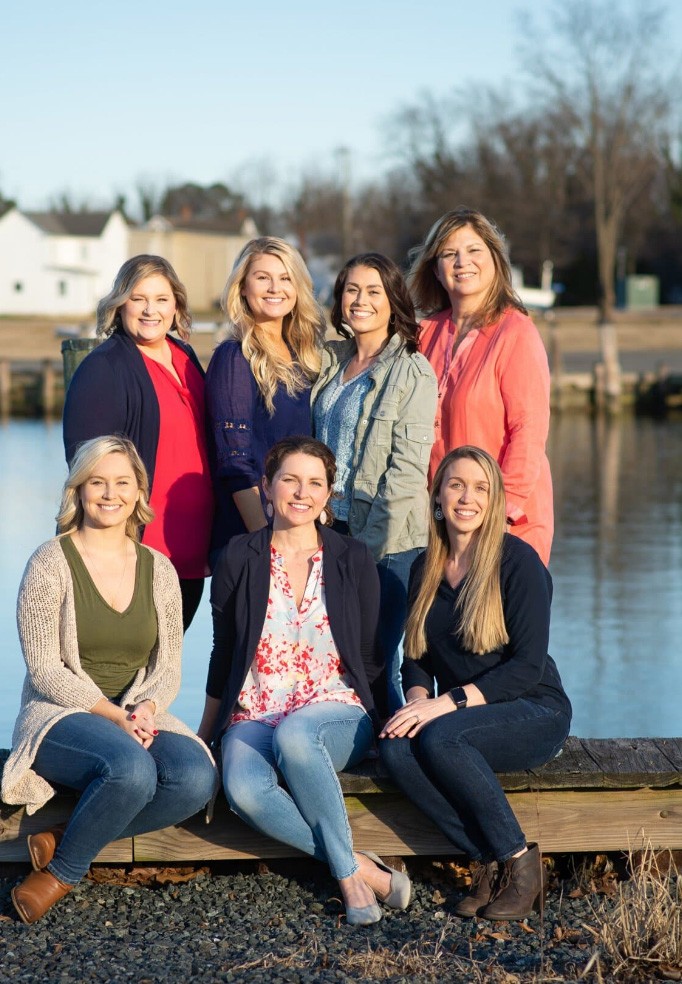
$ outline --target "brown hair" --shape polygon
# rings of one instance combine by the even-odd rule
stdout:
[[[396,333],[400,335],[404,342],[408,351],[412,353],[417,350],[417,340],[419,329],[415,315],[414,307],[401,270],[392,260],[380,253],[370,252],[354,256],[344,266],[338,275],[334,287],[333,295],[334,299],[330,319],[338,334],[346,338],[353,338],[352,332],[344,325],[342,311],[342,297],[349,272],[356,267],[366,267],[377,270],[389,302],[391,313],[388,329],[389,337]]]
[[[499,229],[479,211],[461,206],[444,214],[430,229],[423,243],[410,252],[412,263],[407,280],[415,305],[425,316],[449,308],[451,304],[448,293],[436,276],[435,269],[439,255],[446,240],[454,232],[469,225],[490,249],[495,269],[495,276],[489,290],[480,307],[471,320],[471,327],[479,327],[496,322],[510,306],[527,315],[527,311],[512,287],[511,269],[505,238]]]
[[[314,438],[302,435],[289,437],[281,440],[271,447],[266,455],[264,465],[264,476],[270,484],[287,456],[294,454],[301,453],[320,460],[323,464],[331,498],[334,483],[336,479],[336,462],[334,454],[326,444]],[[331,526],[335,520],[328,500],[325,509],[327,516],[324,525]]]
[[[126,261],[118,271],[111,290],[97,305],[97,335],[107,337],[122,326],[119,310],[130,297],[139,281],[151,276],[159,275],[168,280],[175,299],[176,309],[173,328],[185,342],[190,336],[192,322],[186,291],[170,263],[162,257],[148,254],[141,254]]]

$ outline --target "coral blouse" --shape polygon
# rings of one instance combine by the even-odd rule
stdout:
[[[428,359],[438,378],[438,406],[435,422],[435,438],[429,472],[430,481],[439,463],[448,451],[465,444],[481,447],[496,458],[501,468],[505,485],[509,531],[532,545],[546,565],[549,561],[553,534],[553,491],[549,464],[545,450],[549,426],[550,377],[546,352],[538,331],[531,319],[515,309],[508,309],[497,323],[469,332],[452,357],[456,333],[449,309],[422,321],[418,348]]]
[[[265,622],[255,656],[239,696],[237,709],[232,718],[232,724],[246,720],[256,720],[274,727],[287,715],[308,704],[331,700],[362,708],[362,702],[345,680],[341,660],[332,636],[326,609],[321,547],[314,555],[300,608],[296,608],[294,596],[282,557],[271,545],[270,570],[270,591]]]

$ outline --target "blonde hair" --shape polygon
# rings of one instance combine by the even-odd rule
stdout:
[[[120,453],[127,457],[136,479],[140,494],[134,510],[126,524],[126,535],[138,540],[140,527],[152,521],[154,514],[148,503],[149,487],[146,469],[133,443],[128,438],[110,435],[87,440],[79,445],[73,458],[67,479],[63,488],[60,508],[56,518],[58,534],[67,534],[81,528],[84,517],[84,512],[80,497],[80,490],[83,485],[93,474],[102,458],[112,453]]]
[[[444,214],[430,229],[423,243],[410,252],[412,263],[407,280],[416,307],[425,316],[449,308],[451,304],[448,293],[436,276],[435,269],[439,255],[446,240],[454,232],[469,225],[490,249],[494,265],[495,274],[488,292],[471,320],[471,328],[495,323],[510,306],[527,315],[527,311],[513,289],[510,263],[505,239],[501,231],[479,211],[461,206]]]
[[[290,396],[300,392],[319,375],[322,346],[326,330],[324,314],[314,298],[311,277],[299,252],[283,240],[275,237],[260,237],[249,242],[238,256],[223,292],[221,302],[227,317],[232,337],[240,342],[243,355],[247,360],[269,413],[274,414],[274,398],[279,384],[283,385]],[[290,277],[297,296],[293,310],[283,318],[283,337],[294,353],[294,364],[287,363],[269,349],[267,340],[259,330],[242,291],[252,260],[256,257],[265,254],[274,255],[280,259]]]
[[[122,326],[120,315],[120,309],[130,297],[139,281],[151,276],[159,275],[168,280],[175,299],[176,307],[173,328],[185,342],[190,336],[192,321],[186,291],[170,263],[161,256],[141,254],[126,261],[117,274],[111,290],[97,305],[97,335],[107,337]]]
[[[471,459],[484,470],[489,485],[488,506],[482,524],[474,537],[471,566],[462,586],[456,605],[456,611],[459,615],[459,631],[466,649],[479,655],[493,651],[510,641],[504,619],[500,582],[501,559],[506,525],[506,506],[503,480],[499,465],[486,451],[472,446],[462,446],[448,453],[441,462],[434,477],[430,495],[429,533],[422,578],[406,624],[405,653],[409,658],[419,659],[427,649],[425,624],[442,578],[450,546],[445,519],[436,519],[435,511],[446,471],[453,462],[463,458]]]

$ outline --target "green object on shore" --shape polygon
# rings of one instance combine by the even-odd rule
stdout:
[[[65,393],[77,368],[80,363],[99,343],[99,339],[87,337],[88,338],[72,338],[64,339],[61,344],[61,350],[63,361],[64,385]]]

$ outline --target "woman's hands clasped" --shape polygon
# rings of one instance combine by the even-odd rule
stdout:
[[[445,694],[439,697],[431,698],[425,696],[413,698],[396,712],[386,723],[379,738],[414,737],[421,731],[424,726],[442,715],[454,712],[455,708],[451,698]]]
[[[158,733],[155,722],[155,706],[149,701],[143,701],[132,708],[128,713],[125,719],[120,722],[121,727],[145,748],[150,746],[154,738]]]

